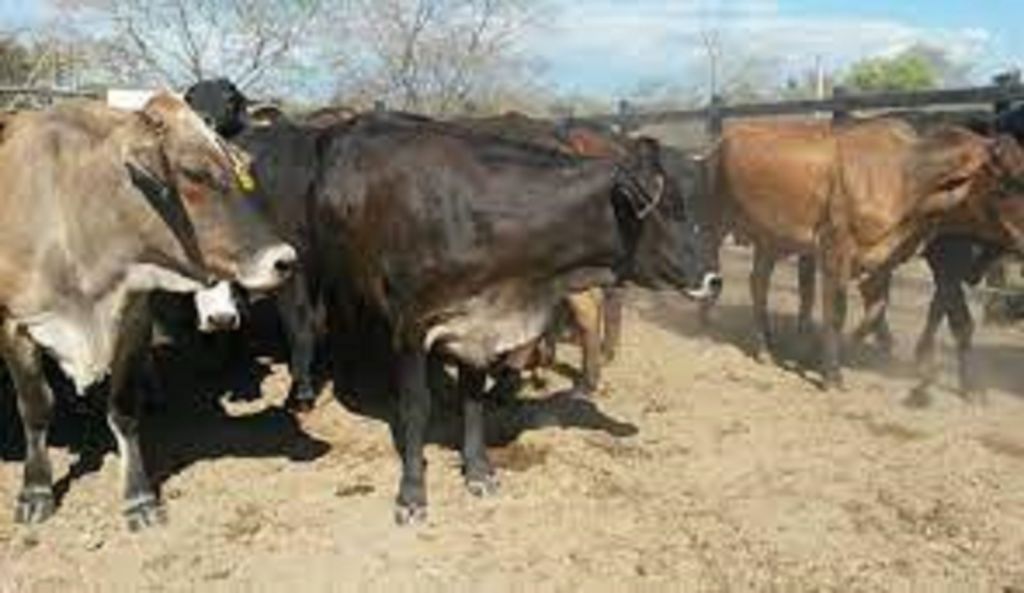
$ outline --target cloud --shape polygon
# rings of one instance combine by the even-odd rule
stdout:
[[[702,35],[711,31],[718,35],[725,59],[736,53],[778,65],[781,77],[811,68],[819,56],[829,69],[837,70],[862,57],[891,54],[921,42],[944,48],[954,61],[971,62],[984,55],[994,39],[986,30],[977,28],[931,28],[893,20],[823,16],[795,16],[781,12],[776,0],[694,0],[618,2],[611,0],[559,3],[557,15],[545,26],[527,38],[523,51],[549,64],[549,76],[557,87],[614,94],[646,80],[667,79],[684,83],[686,78],[702,79],[705,60]]]

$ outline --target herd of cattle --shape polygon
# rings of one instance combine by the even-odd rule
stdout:
[[[645,137],[628,138],[579,122],[551,122],[519,116],[443,121],[402,113],[329,109],[294,118],[265,110],[256,117],[237,88],[223,78],[194,84],[183,98],[160,92],[135,112],[84,100],[0,118],[0,352],[13,382],[26,442],[23,482],[14,511],[19,522],[41,522],[55,511],[46,437],[55,401],[44,371],[44,357],[54,360],[80,392],[105,381],[108,419],[122,462],[124,513],[133,530],[164,519],[143,466],[139,445],[139,378],[147,367],[154,314],[150,292],[193,294],[202,330],[238,326],[235,300],[265,295],[274,297],[290,349],[290,408],[309,409],[315,398],[312,376],[319,307],[327,310],[331,334],[356,336],[370,325],[386,329],[399,403],[395,434],[402,467],[395,514],[400,523],[421,521],[426,511],[423,447],[431,406],[427,367],[438,360],[457,366],[464,427],[461,452],[466,486],[477,496],[494,492],[498,484],[484,444],[486,379],[513,375],[546,357],[560,310],[568,312],[584,346],[581,398],[597,388],[601,363],[613,354],[619,331],[620,288],[626,284],[680,292],[710,308],[723,286],[717,271],[719,247],[730,232],[754,244],[751,290],[761,349],[771,346],[766,300],[771,270],[781,256],[800,255],[801,330],[810,329],[816,273],[821,269],[825,385],[841,383],[839,347],[847,284],[857,281],[867,307],[856,336],[876,335],[883,346],[891,341],[884,314],[892,270],[924,246],[937,285],[919,355],[929,357],[937,324],[948,315],[960,348],[963,388],[973,390],[968,361],[972,325],[962,289],[996,253],[1024,250],[1024,148],[1011,136],[956,125],[917,130],[904,121],[885,117],[839,123],[782,121],[733,124],[709,151],[688,155]],[[333,354],[359,359],[359,341]],[[994,131],[1021,134],[1008,117]]]

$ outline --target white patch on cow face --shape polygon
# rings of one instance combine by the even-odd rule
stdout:
[[[553,311],[561,296],[552,291],[541,291],[525,301],[502,294],[501,288],[484,293],[454,306],[444,312],[445,322],[434,326],[428,330],[424,345],[427,350],[436,347],[466,363],[481,368],[496,362],[500,356],[527,344],[540,337],[548,326]]]
[[[220,281],[212,288],[202,290],[194,293],[194,301],[197,314],[199,331],[206,333],[235,330],[240,326],[240,315],[231,285],[225,281]]]

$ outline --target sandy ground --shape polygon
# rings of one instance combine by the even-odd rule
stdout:
[[[691,591],[1024,591],[1024,332],[983,326],[977,334],[991,401],[984,407],[964,403],[951,391],[939,391],[926,409],[903,405],[914,382],[909,357],[928,296],[919,263],[904,270],[894,298],[898,359],[886,365],[869,351],[853,353],[845,392],[825,393],[816,387],[817,373],[755,362],[743,353],[750,330],[745,256],[732,253],[726,260],[728,288],[711,333],[699,331],[693,306],[675,297],[636,293],[626,314],[623,346],[595,406],[557,396],[568,381],[558,373],[547,374],[548,384],[517,405],[495,406],[489,428],[503,489],[497,497],[479,501],[464,491],[459,474],[452,413],[441,406],[429,450],[430,519],[420,528],[398,528],[391,519],[398,470],[383,403],[360,412],[339,403],[328,384],[317,411],[297,422],[280,409],[287,377],[280,365],[258,366],[230,387],[187,369],[177,369],[180,388],[169,411],[147,418],[146,456],[168,507],[169,525],[137,535],[126,532],[118,511],[116,457],[108,452],[97,468],[61,446],[53,448],[59,477],[78,461],[56,517],[36,529],[12,525],[10,512],[0,512],[0,591],[289,590],[441,589],[586,591],[636,589]],[[777,272],[773,297],[780,336],[793,336],[793,273],[788,264]],[[15,495],[21,467],[9,450],[0,464],[0,501],[9,506]],[[816,351],[816,344],[790,339],[782,349],[789,354]],[[63,439],[72,443],[99,439],[79,427]],[[576,348],[561,348],[565,362],[576,365]],[[247,401],[227,402],[227,393]]]

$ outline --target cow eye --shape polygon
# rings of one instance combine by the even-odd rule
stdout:
[[[186,168],[188,167],[182,169],[182,173],[192,182],[205,185],[211,184],[213,180],[211,175],[206,170],[195,168]]]

